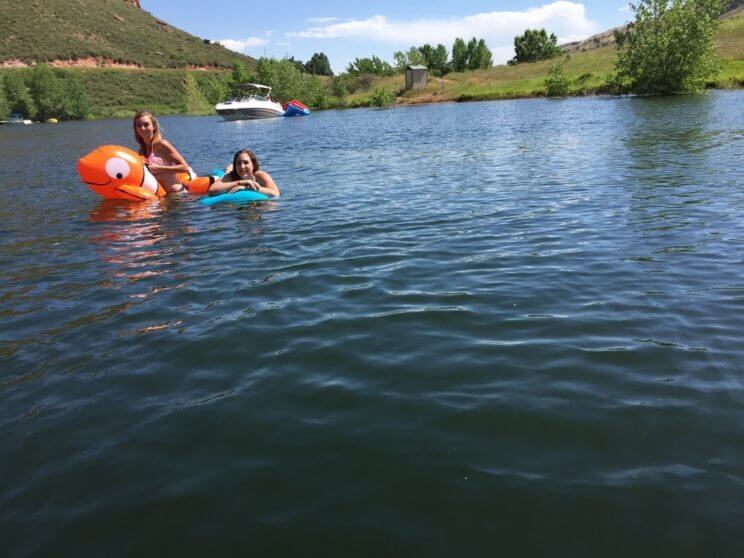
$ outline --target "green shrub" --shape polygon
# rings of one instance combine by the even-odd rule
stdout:
[[[570,79],[565,74],[563,66],[560,64],[552,64],[548,70],[548,76],[544,81],[547,96],[552,97],[565,96],[569,93],[570,83]]]
[[[333,95],[343,101],[347,97],[349,93],[347,82],[347,78],[345,75],[341,75],[334,78],[331,82],[331,91]]]
[[[10,106],[6,98],[5,94],[4,87],[0,86],[0,119],[6,119],[10,112]]]
[[[36,117],[36,106],[24,81],[23,76],[23,72],[17,70],[6,73],[4,81],[5,91],[6,97],[10,108],[10,112],[21,114],[24,118],[33,119]]]
[[[704,88],[707,78],[716,73],[714,35],[718,25],[718,18],[724,7],[723,0],[641,0],[637,4],[631,5],[635,13],[635,20],[622,32],[616,32],[616,43],[618,51],[616,66],[618,80],[626,81],[631,92],[645,94],[669,94],[699,91]]]
[[[47,65],[42,63],[35,66],[31,72],[28,84],[29,91],[37,109],[35,117],[42,121],[45,121],[50,118],[57,118],[61,117],[63,100],[63,96],[60,85],[56,77],[52,71]]]
[[[85,89],[80,80],[73,76],[65,76],[65,78],[60,80],[62,93],[62,102],[59,113],[59,117],[65,120],[82,120],[88,118],[90,114],[91,106]]]
[[[187,73],[183,82],[184,100],[184,109],[186,114],[195,115],[202,115],[211,114],[213,111],[212,107],[200,88],[195,78],[191,73]]]
[[[580,95],[587,95],[590,93],[590,89],[588,85],[589,80],[593,77],[593,73],[584,73],[576,79],[574,84],[575,94]]]
[[[396,97],[393,92],[382,87],[376,87],[369,96],[369,102],[370,106],[380,108],[392,106],[395,102]]]

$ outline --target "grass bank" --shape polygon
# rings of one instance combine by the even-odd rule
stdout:
[[[513,66],[502,65],[485,70],[449,74],[443,78],[431,78],[428,87],[402,93],[398,102],[405,104],[456,101],[490,100],[544,96],[548,67],[557,62],[563,64],[565,73],[571,80],[570,95],[587,95],[601,93],[607,76],[612,72],[616,58],[615,45],[609,45],[577,52],[548,61],[520,64]],[[707,84],[712,88],[733,88],[744,87],[744,12],[739,12],[723,19],[716,36],[716,43],[720,64],[720,73]],[[365,90],[356,92],[342,101],[333,97],[329,104],[333,106],[369,106],[370,90],[380,87],[398,92],[403,89],[404,77],[399,76],[374,79]]]

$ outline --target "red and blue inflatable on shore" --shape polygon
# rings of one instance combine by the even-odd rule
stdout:
[[[282,115],[286,117],[299,116],[305,116],[310,114],[310,111],[308,107],[298,100],[291,100],[283,104],[284,114]]]

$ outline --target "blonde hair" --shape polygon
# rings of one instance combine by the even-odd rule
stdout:
[[[148,155],[147,151],[147,147],[137,131],[136,124],[137,120],[142,117],[147,117],[152,121],[154,132],[151,147],[162,140],[161,127],[156,117],[150,111],[140,111],[133,117],[133,127],[135,139],[140,147],[140,155]]]

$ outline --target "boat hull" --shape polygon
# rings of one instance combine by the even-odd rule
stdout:
[[[278,111],[272,108],[263,108],[258,107],[254,108],[230,109],[229,108],[221,109],[217,109],[218,114],[228,121],[261,119],[281,117],[283,115],[283,111]]]

